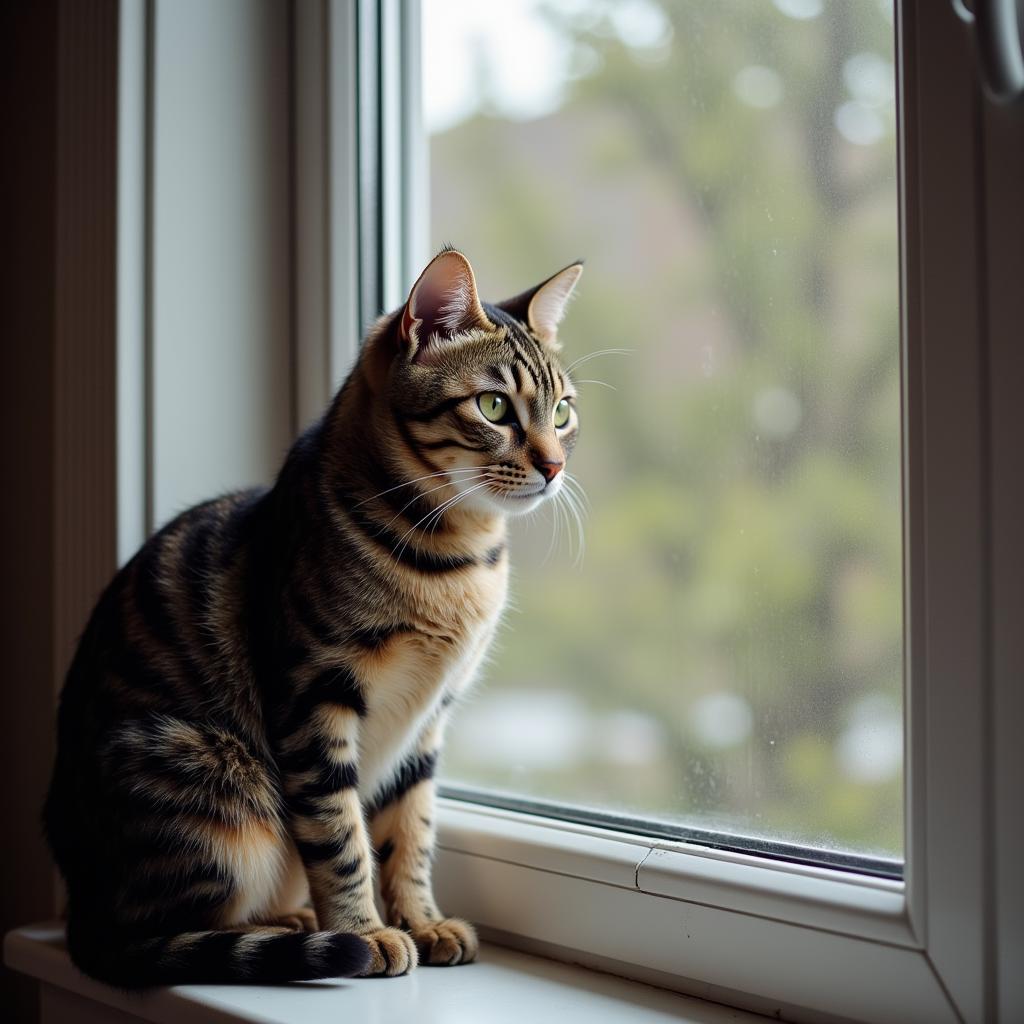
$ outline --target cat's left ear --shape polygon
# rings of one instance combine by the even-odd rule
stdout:
[[[445,249],[429,263],[412,289],[399,322],[399,340],[410,349],[413,362],[425,361],[443,348],[445,341],[460,333],[475,329],[495,330],[495,326],[487,317],[478,297],[474,273],[467,258],[455,249]]]
[[[576,261],[537,286],[511,299],[498,303],[499,307],[527,325],[545,345],[557,351],[559,347],[557,340],[557,328],[564,316],[570,297],[583,271],[583,261]]]

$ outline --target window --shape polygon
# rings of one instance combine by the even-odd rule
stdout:
[[[1023,162],[1013,119],[982,101],[962,8],[900,0],[892,12],[893,43],[885,35],[888,6],[815,2],[736,5],[727,50],[747,38],[740,14],[786,24],[796,40],[845,14],[865,35],[825,70],[838,91],[821,126],[845,153],[842,176],[875,169],[860,182],[877,197],[827,245],[832,261],[846,264],[876,240],[863,272],[839,289],[840,303],[859,293],[879,315],[868,334],[880,339],[893,319],[893,146],[898,165],[900,379],[896,381],[894,353],[880,345],[870,444],[843,454],[855,463],[874,446],[879,504],[874,542],[900,543],[892,525],[902,503],[902,602],[884,569],[858,598],[880,610],[889,591],[888,625],[902,621],[902,673],[892,645],[887,697],[843,714],[833,707],[822,718],[841,729],[857,725],[877,744],[865,790],[885,800],[878,776],[898,746],[893,717],[902,674],[903,812],[888,816],[889,837],[855,838],[835,825],[832,835],[793,830],[799,848],[728,849],[696,828],[676,840],[652,825],[650,808],[643,823],[575,812],[594,792],[543,789],[555,802],[521,801],[518,813],[507,799],[509,784],[463,752],[460,771],[472,788],[455,791],[443,814],[441,872],[447,904],[512,941],[767,1011],[810,1020],[828,1012],[865,1020],[991,1019],[1018,999],[1002,948],[1016,932],[1002,894],[1018,892],[998,865],[1021,842],[1005,773],[1016,755],[1002,714],[1015,700],[1007,613],[987,603],[1000,575],[1002,602],[1011,590],[994,552],[1019,551],[1020,538],[1005,517],[999,530],[992,509],[1008,509],[1018,473],[1007,462],[1011,423],[1019,431],[1007,369],[1021,312],[983,268],[1021,264],[1019,188],[1010,185]],[[765,32],[767,54],[740,52],[717,90],[724,107],[778,99],[778,106],[741,110],[748,123],[778,124],[786,85],[780,40]],[[660,59],[658,17],[634,17],[628,27],[587,22],[585,3],[517,6],[521,18],[549,26],[581,17],[574,30],[595,32],[595,50],[615,48],[641,63]],[[536,37],[518,49],[568,70],[569,81],[533,101],[564,106],[600,91],[601,61],[545,49]],[[467,166],[487,164],[472,148],[447,169],[462,186],[460,201],[475,209],[515,183],[501,173],[468,177]],[[562,254],[557,226],[571,216],[572,201],[558,194],[534,221],[527,206],[517,221],[552,248],[553,266],[580,253]],[[486,57],[482,38],[474,48],[489,107],[484,131],[501,129],[492,97],[500,88],[502,55]],[[674,41],[699,67],[708,38],[700,32],[715,12],[691,4],[695,28]],[[483,268],[485,291],[519,287],[537,272],[531,265]],[[587,398],[610,409],[634,383],[636,356],[610,362],[621,391]],[[801,851],[832,841],[847,872],[802,863]],[[898,455],[890,449],[887,490],[884,448],[892,444],[896,389],[904,459],[901,488],[892,491]],[[631,156],[610,142],[599,170],[614,175]],[[821,49],[805,44],[784,58],[805,73]],[[604,198],[589,227],[621,214],[621,204]],[[432,137],[435,160],[469,122]],[[681,88],[664,100],[681,111],[691,93]],[[546,142],[563,160],[567,140],[553,132]],[[631,11],[680,10],[673,4],[633,4]],[[745,178],[772,166],[765,157],[744,168]],[[895,68],[895,110],[887,104],[891,62]],[[431,203],[441,202],[447,182],[434,180]],[[518,139],[528,138],[529,123],[506,126]],[[584,325],[570,321],[569,337],[587,336]],[[668,306],[696,301],[669,291]],[[797,391],[801,417],[814,405]],[[486,259],[502,246],[485,237]],[[903,881],[891,868],[902,853]],[[481,785],[506,789],[495,800]],[[751,402],[736,419],[757,415]],[[586,293],[574,313],[585,317]],[[420,194],[410,209],[429,206]]]
[[[513,609],[483,684],[450,731],[445,761],[451,782],[498,791],[487,799],[530,798],[604,812],[649,822],[646,830],[715,838],[744,849],[784,846],[791,855],[899,874],[903,848],[898,233],[892,4],[888,3],[703,3],[692,0],[581,0],[572,4],[506,3],[496,10],[450,0],[426,0],[423,10],[425,120],[430,139],[430,242],[461,246],[475,263],[483,295],[498,300],[582,255],[588,265],[564,332],[567,362],[578,361],[583,435],[572,465],[576,498],[515,531]],[[576,518],[586,516],[586,557]]]
[[[462,132],[499,130],[523,141],[511,161],[532,150],[534,131],[573,112],[575,136],[553,133],[545,141],[587,194],[601,173],[622,190],[599,192],[590,222],[570,224],[574,198],[559,194],[540,222],[517,218],[530,245],[502,246],[478,216],[457,241],[473,255],[487,292],[507,292],[591,248],[586,289],[566,333],[578,345],[616,330],[613,346],[634,350],[585,375],[618,385],[615,393],[594,385],[578,470],[595,504],[582,570],[565,549],[542,563],[547,539],[534,527],[519,537],[521,586],[553,579],[576,588],[604,572],[616,540],[603,511],[635,492],[649,578],[680,602],[707,553],[684,545],[691,519],[665,510],[682,490],[697,518],[745,479],[762,502],[796,480],[794,451],[830,450],[817,420],[855,380],[858,336],[878,340],[875,384],[857,397],[868,427],[819,495],[825,537],[858,525],[840,521],[850,506],[870,525],[854,553],[888,552],[850,575],[846,550],[834,555],[829,607],[862,642],[827,652],[857,697],[817,711],[830,765],[844,765],[843,737],[859,723],[879,746],[856,785],[876,804],[874,832],[857,826],[857,808],[824,823],[781,801],[762,827],[735,780],[758,770],[765,740],[764,667],[741,657],[743,644],[784,647],[774,619],[727,648],[717,675],[707,669],[708,640],[684,617],[671,679],[709,687],[693,694],[677,683],[684,735],[730,721],[726,703],[704,721],[693,706],[714,687],[732,697],[732,730],[740,745],[704,751],[728,799],[695,801],[682,776],[668,795],[636,764],[594,788],[571,767],[501,776],[465,748],[450,766],[471,788],[442,801],[437,875],[443,907],[477,921],[490,937],[794,1020],[1015,1021],[1024,1002],[1019,967],[1024,906],[1020,875],[1024,640],[1021,364],[1024,143],[1017,118],[983,99],[963,7],[898,0],[888,43],[886,9],[872,0],[716,4],[610,3],[588,22],[585,2],[464,6],[469,25],[481,6],[498,25],[518,18],[550,34],[515,48],[558,70],[532,102],[562,105],[532,122],[501,108],[433,127],[433,155],[461,185],[466,208],[486,211],[525,176],[467,175],[467,162],[487,167],[479,148],[453,159]],[[63,315],[61,345],[88,365],[58,360],[56,479],[64,489],[87,439],[97,478],[138,475],[146,486],[118,487],[118,539],[176,500],[162,475],[169,464],[187,502],[194,462],[229,483],[239,467],[276,464],[284,425],[258,415],[266,394],[289,395],[294,427],[316,414],[348,368],[361,322],[397,301],[429,247],[427,210],[449,187],[437,169],[429,188],[421,107],[420,16],[428,49],[438,1],[313,2],[288,5],[122,5],[118,25],[102,14],[103,33],[70,35],[96,68],[110,69],[108,43],[121,38],[120,93],[146,97],[101,123],[119,128],[119,247],[74,266],[115,275],[120,299],[116,362],[106,321]],[[826,295],[851,315],[782,331],[776,319],[809,278],[793,268],[806,225],[786,188],[757,185],[779,231],[778,253],[733,276],[759,285],[750,330],[772,337],[774,363],[743,354],[720,281],[730,279],[706,230],[680,240],[680,219],[708,217],[708,197],[668,186],[647,167],[639,200],[636,125],[595,104],[616,61],[640,84],[671,73],[678,53],[710,76],[662,97],[683,116],[689,98],[718,103],[764,147],[742,165],[744,186],[775,170],[774,129],[790,140],[794,80],[820,65],[837,91],[820,126],[837,148],[841,181],[861,183],[826,244],[831,269],[858,267],[851,280],[825,274]],[[195,417],[192,405],[168,405],[163,378],[174,336],[176,274],[203,269],[180,243],[222,199],[229,205],[214,263],[232,263],[235,286],[217,291],[218,328],[261,349],[252,371],[189,392],[195,406],[227,401],[253,427],[177,458],[173,414]],[[53,633],[69,640],[94,585],[107,576],[113,494],[81,485],[62,506],[86,513],[50,519],[62,603]],[[648,325],[627,340],[636,312],[604,309],[609,324],[586,324],[616,279],[600,267],[611,256],[594,242],[611,219],[626,237],[639,201],[671,259],[690,259],[642,308]],[[659,451],[647,416],[676,425],[718,387],[733,408],[714,411],[706,445],[735,459],[693,497]],[[646,740],[652,728],[621,695],[594,707],[576,698],[596,731]],[[234,97],[201,103],[190,126],[175,118],[165,59],[179,47],[178,76]],[[204,133],[195,159],[213,162],[167,209],[166,179],[184,130]],[[659,311],[690,316],[678,355],[692,362],[658,364]],[[814,41],[840,10],[863,35],[828,64]],[[763,254],[759,204],[741,200],[731,252]],[[84,179],[73,162],[63,187],[110,204],[109,167],[98,160]],[[895,330],[893,181],[898,191],[900,381],[883,338]],[[814,393],[797,339],[810,337],[835,356]],[[899,678],[903,681],[902,805],[891,767]],[[624,467],[610,423],[646,438],[645,455]],[[505,688],[531,683],[512,633],[496,666],[520,666]],[[607,443],[629,488],[603,481],[596,443]],[[261,163],[244,188],[220,191],[224,169]],[[87,107],[113,95],[110,88],[73,88],[75,77],[60,80]],[[61,279],[58,291],[81,300],[112,291]],[[711,372],[685,342],[693,335],[713,338]],[[685,9],[693,19],[664,46],[666,17]],[[904,458],[901,489],[896,487],[896,393]],[[741,501],[727,521],[750,530],[752,503]],[[113,134],[88,133],[86,150],[108,153]],[[110,438],[110,402],[122,407],[126,429]],[[749,50],[742,15],[756,20],[760,50]],[[720,6],[736,14],[724,43],[717,22]],[[492,806],[511,792],[532,801],[514,809]],[[582,599],[607,602],[606,586],[589,586]],[[553,683],[585,676],[573,660]],[[584,162],[573,156],[586,144],[607,146]],[[651,558],[649,537],[664,543],[664,565]],[[747,534],[732,564],[750,567]],[[736,59],[707,64],[716,44]],[[74,7],[85,20],[100,18],[100,7]],[[679,452],[691,453],[692,437],[678,431]],[[478,65],[497,76],[503,55]],[[716,157],[697,145],[685,161]],[[892,587],[902,557],[902,600]],[[659,671],[627,664],[639,680]],[[493,675],[478,704],[503,684]],[[565,33],[584,42],[559,51]],[[803,663],[819,671],[820,650]]]

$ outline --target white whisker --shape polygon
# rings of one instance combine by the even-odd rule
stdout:
[[[563,486],[561,493],[565,498],[567,506],[575,520],[577,528],[577,554],[573,564],[582,565],[585,549],[585,536],[583,524],[584,512],[581,506],[581,499],[567,486]]]
[[[464,477],[457,481],[449,481],[436,487],[420,492],[404,505],[394,517],[386,523],[383,529],[388,527],[405,512],[405,510],[421,498],[450,486],[455,486],[456,483],[467,483],[477,479],[482,479],[486,477],[487,473],[486,469],[481,469],[476,477]]]
[[[570,488],[577,498],[581,500],[585,511],[589,511],[591,504],[588,496],[578,479],[566,472],[564,485]]]
[[[552,527],[551,538],[545,555],[542,564],[546,564],[550,558],[555,549],[558,537],[561,518],[561,510],[558,501],[559,495],[556,494],[553,501],[549,503],[551,511]]]
[[[571,521],[566,498],[564,494],[560,491],[557,496],[559,503],[559,514],[564,528],[565,546],[567,550],[571,551],[572,538],[571,533]]]
[[[584,355],[576,359],[565,368],[565,372],[568,374],[576,367],[601,356],[614,354],[621,355],[633,354],[633,350],[621,348],[608,348],[595,351]]]
[[[394,491],[414,484],[418,482],[457,473],[478,472],[481,467],[457,468],[441,471],[414,478],[380,492],[362,500],[351,508],[354,509]]]
[[[435,511],[434,521],[430,524],[429,531],[433,535],[445,512],[449,510],[476,490],[488,485],[489,481],[485,481],[483,484],[479,484],[465,492],[461,492],[441,507]],[[425,532],[428,529],[424,527]]]
[[[407,539],[413,534],[415,530],[435,516],[440,517],[449,508],[463,498],[484,487],[488,486],[489,481],[485,480],[484,482],[476,484],[467,491],[458,493],[452,498],[448,499],[436,508],[431,510],[407,531],[400,539],[392,554],[399,561],[409,543]]]

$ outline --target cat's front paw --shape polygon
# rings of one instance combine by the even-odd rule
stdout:
[[[384,928],[361,935],[369,947],[371,954],[370,964],[363,976],[383,975],[390,977],[407,974],[416,967],[419,961],[416,945],[410,935],[396,928]]]
[[[475,929],[468,923],[458,918],[450,918],[409,929],[419,951],[420,963],[443,966],[453,966],[472,962],[476,958],[479,945]]]

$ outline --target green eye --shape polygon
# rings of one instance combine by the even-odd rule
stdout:
[[[495,392],[484,392],[479,395],[477,401],[480,409],[486,419],[494,423],[500,423],[507,417],[509,410],[509,401],[506,396]]]
[[[557,403],[554,413],[554,425],[558,428],[564,427],[568,423],[570,416],[570,404],[567,399],[562,399]]]

